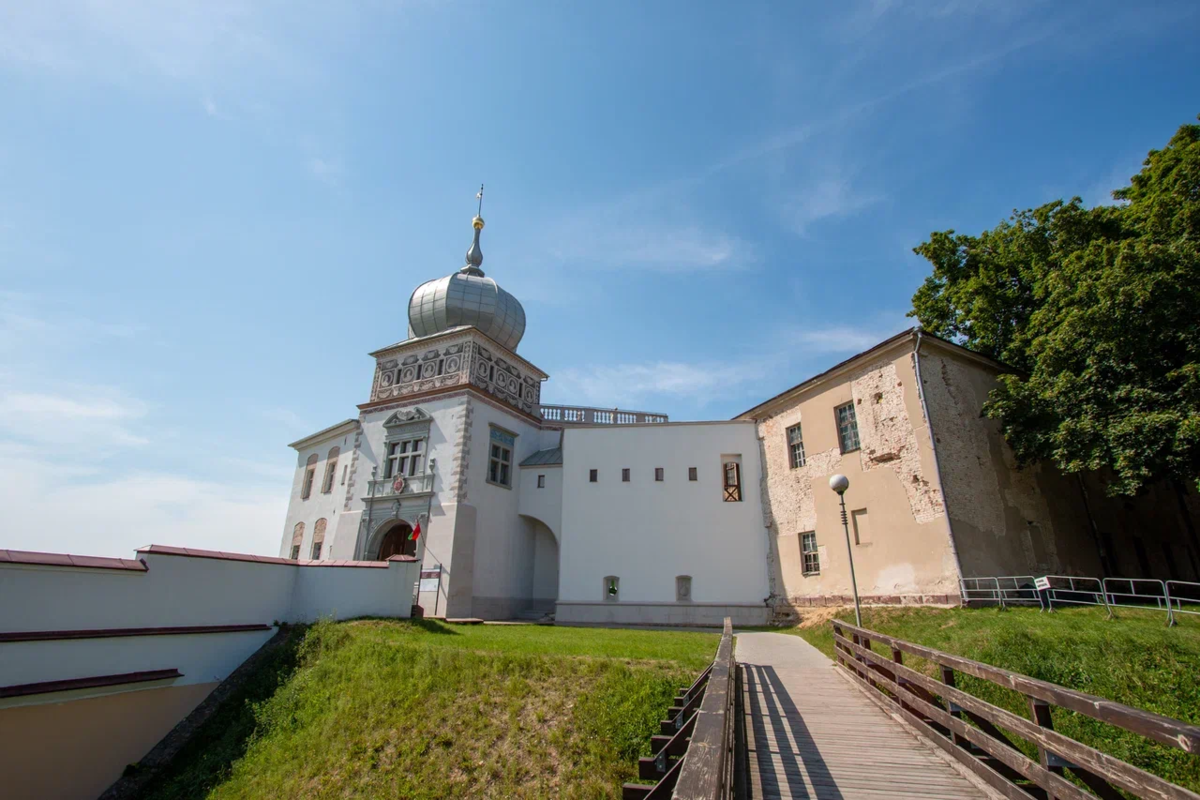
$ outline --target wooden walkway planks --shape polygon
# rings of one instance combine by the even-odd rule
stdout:
[[[882,711],[844,678],[834,673],[834,663],[802,639],[794,635],[756,632],[737,634],[735,658],[743,667],[743,706],[745,710],[750,792],[753,798],[809,798],[817,800],[881,800],[885,798],[929,798],[933,800],[967,800],[991,797],[951,766],[932,746]]]

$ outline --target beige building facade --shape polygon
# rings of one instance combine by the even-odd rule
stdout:
[[[851,595],[849,556],[838,497],[829,487],[829,477],[840,472],[851,481],[845,496],[850,543],[860,597],[868,604],[943,604],[959,602],[960,577],[1071,575],[1200,580],[1200,545],[1194,533],[1200,509],[1195,493],[1161,486],[1140,498],[1116,500],[1106,497],[1100,475],[1079,480],[1043,463],[1020,469],[997,424],[979,413],[1003,365],[916,329],[897,335],[737,417],[756,421],[763,465],[762,499],[768,536],[771,599],[779,616],[806,606],[846,603]]]

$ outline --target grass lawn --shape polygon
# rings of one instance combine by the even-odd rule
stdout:
[[[1107,620],[1103,609],[1079,608],[1043,613],[1035,609],[884,609],[863,610],[863,627],[1194,724],[1200,724],[1200,619],[1185,618],[1173,629],[1165,628],[1165,615],[1121,608],[1117,620]],[[1192,790],[1200,792],[1200,756],[1188,754],[1069,711],[1053,709],[1054,728],[1071,737]],[[1014,692],[960,673],[958,687],[996,705],[1028,718],[1030,713],[1023,698]],[[833,657],[831,614],[817,614],[791,631]],[[905,663],[934,676],[931,666],[906,655]],[[853,608],[836,613],[839,618],[853,622]],[[1029,745],[1024,752],[1036,758],[1035,750]],[[1024,739],[1009,737],[1023,745]]]
[[[532,626],[450,626],[431,621],[359,620],[293,629],[288,642],[198,733],[170,767],[147,788],[143,798],[444,797],[619,797],[621,782],[636,779],[636,758],[649,753],[648,744],[679,686],[689,684],[714,657],[720,636],[713,634]]]

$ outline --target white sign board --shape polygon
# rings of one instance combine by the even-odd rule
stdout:
[[[422,578],[419,583],[419,592],[434,592],[439,590],[439,578],[434,578]]]
[[[1045,577],[1035,577],[1035,588],[1040,591],[1051,589],[1049,578]]]

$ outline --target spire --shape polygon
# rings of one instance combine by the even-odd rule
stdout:
[[[484,221],[481,215],[483,192],[483,183],[476,197],[479,202],[477,214],[473,219],[474,237],[473,242],[466,255],[466,264],[460,271],[466,274],[480,276],[485,275],[480,268],[483,259],[483,255],[480,246],[480,234],[485,225]]]

